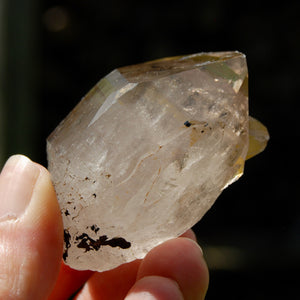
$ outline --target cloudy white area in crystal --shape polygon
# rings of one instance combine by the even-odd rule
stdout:
[[[242,173],[248,146],[248,76],[245,56],[238,52],[217,52],[174,57],[116,69],[100,81],[61,123],[48,138],[47,147],[49,167],[62,212],[65,231],[65,262],[73,268],[103,271],[144,256],[153,247],[166,240],[180,235],[200,220],[226,186],[238,178]]]

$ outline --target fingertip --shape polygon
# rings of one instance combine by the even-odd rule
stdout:
[[[185,300],[204,299],[208,286],[209,276],[207,266],[203,257],[201,249],[197,243],[190,239],[186,238],[176,238],[168,241],[151,250],[146,256],[140,266],[137,278],[138,280],[146,276],[162,276],[176,281],[180,287]]]
[[[6,280],[0,280],[0,298],[6,299],[7,295],[11,295],[12,299],[35,299],[46,298],[54,285],[57,276],[59,271],[63,247],[63,229],[62,220],[54,189],[51,182],[50,175],[45,168],[33,162],[25,156],[17,155],[9,159],[1,174],[0,199],[1,205],[4,205],[2,212],[4,216],[0,225],[0,247],[1,251],[0,258],[0,273],[5,275]],[[22,211],[18,206],[22,207]]]

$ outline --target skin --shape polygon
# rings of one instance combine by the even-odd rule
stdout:
[[[3,169],[0,176],[0,299],[37,299],[64,300],[73,295],[76,300],[106,299],[147,300],[171,300],[184,299],[191,300],[204,299],[208,286],[208,270],[200,248],[196,242],[195,234],[190,229],[181,237],[167,241],[151,250],[143,260],[137,260],[120,266],[112,270],[104,272],[79,271],[71,269],[62,262],[63,244],[63,225],[59,207],[48,171],[40,165],[31,161],[23,156],[18,155],[9,160]]]

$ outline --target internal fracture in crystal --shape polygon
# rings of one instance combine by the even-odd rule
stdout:
[[[263,150],[268,139],[267,129],[256,120],[248,117],[248,75],[245,55],[238,52],[216,52],[174,57],[116,69],[101,80],[59,125],[47,140],[47,148],[49,167],[63,216],[65,244],[64,261],[73,268],[104,271],[138,258],[143,258],[149,250],[166,240],[180,235],[199,221],[224,189],[242,175],[245,159]]]

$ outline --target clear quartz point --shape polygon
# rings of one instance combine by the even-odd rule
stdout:
[[[166,240],[179,236],[201,219],[220,194],[222,190],[241,176],[248,151],[249,140],[256,143],[251,149],[250,157],[263,150],[268,139],[266,127],[251,118],[252,134],[249,138],[248,95],[248,75],[245,55],[238,52],[216,52],[166,58],[114,70],[100,81],[57,127],[47,140],[47,150],[49,167],[63,216],[65,245],[63,260],[72,268],[103,271],[145,256],[149,250]]]

